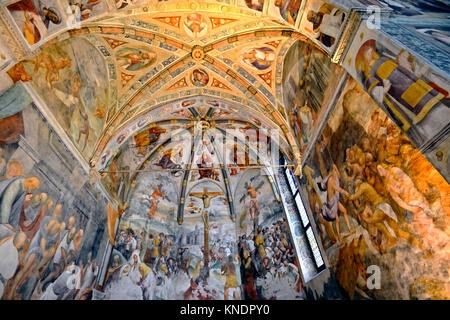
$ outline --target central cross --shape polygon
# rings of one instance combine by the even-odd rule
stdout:
[[[207,266],[209,265],[209,227],[210,229],[209,220],[209,210],[204,210],[209,208],[211,199],[224,194],[223,192],[208,192],[207,188],[203,188],[203,192],[195,192],[189,193],[189,196],[195,197],[201,199],[203,202],[202,218],[204,225],[204,265]]]

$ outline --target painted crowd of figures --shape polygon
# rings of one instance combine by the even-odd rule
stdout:
[[[0,203],[1,212],[0,229],[0,256],[2,257],[0,265],[0,296],[4,299],[85,299],[90,298],[98,271],[98,266],[90,254],[85,265],[78,258],[84,235],[84,230],[75,226],[75,217],[71,216],[65,219],[64,206],[56,202],[44,192],[39,192],[40,180],[36,177],[27,177],[22,171],[22,166],[18,160],[12,160],[7,164],[1,158]]]
[[[121,231],[114,249],[105,285],[105,299],[165,300],[169,299],[202,300],[210,300],[216,298],[218,290],[208,283],[212,270],[219,268],[221,273],[226,279],[224,291],[225,299],[239,299],[239,292],[235,290],[238,286],[235,269],[235,249],[232,243],[225,244],[213,243],[209,250],[209,264],[205,266],[204,259],[200,259],[197,255],[190,252],[195,247],[173,245],[174,241],[172,236],[162,233],[151,233],[147,236],[145,231],[137,232],[131,228]],[[200,247],[203,255],[204,247]]]
[[[251,300],[295,299],[302,296],[303,288],[299,270],[298,262],[294,253],[295,249],[289,236],[289,227],[285,218],[269,226],[257,228],[256,233],[252,233],[248,235],[243,235],[239,238],[238,245],[239,255],[241,263],[240,269],[244,293],[243,298]]]
[[[259,226],[255,233],[240,236],[237,242],[213,241],[210,245],[207,266],[204,259],[204,245],[197,253],[195,246],[179,246],[173,236],[160,232],[137,231],[132,228],[124,229],[119,232],[112,256],[105,283],[105,299],[165,300],[169,299],[202,300],[222,299],[229,300],[247,299],[256,300],[293,299],[303,297],[303,287],[293,246],[288,234],[288,225],[284,218],[267,227]],[[217,273],[222,281],[216,282]],[[224,295],[218,295],[219,290]]]
[[[336,243],[342,245],[336,267],[336,277],[341,286],[352,296],[357,289],[366,290],[365,282],[353,282],[352,277],[365,279],[364,258],[373,255],[380,261],[389,261],[391,255],[400,251],[411,256],[427,266],[428,270],[437,270],[435,274],[436,279],[444,275],[440,273],[439,265],[448,259],[450,251],[450,234],[448,226],[450,215],[448,196],[450,190],[448,184],[445,180],[391,120],[372,102],[352,79],[341,101],[342,109],[334,111],[315,147],[314,154],[304,169],[305,175],[303,179],[308,201],[318,223],[318,230],[325,249],[330,252]],[[368,101],[369,114],[358,117],[357,102]],[[412,288],[420,276],[412,272],[407,281]],[[350,273],[347,265],[353,255],[358,263]],[[428,286],[429,294],[436,294]]]

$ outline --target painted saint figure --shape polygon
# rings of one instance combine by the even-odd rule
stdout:
[[[26,236],[23,232],[19,232],[14,235],[5,238],[0,240],[0,256],[2,257],[0,260],[0,299],[3,295],[4,291],[8,281],[14,276],[19,265],[20,252],[26,243]]]
[[[227,257],[227,261],[222,265],[221,269],[221,273],[225,275],[226,277],[224,288],[224,300],[230,300],[230,295],[232,299],[234,296],[238,294],[238,285],[236,277],[236,269],[233,261],[233,257],[231,255]]]
[[[147,151],[147,146],[148,146],[158,141],[161,135],[161,134],[166,133],[167,129],[156,126],[147,129],[139,133],[134,136],[134,140],[137,148],[137,154],[144,156],[146,155]]]
[[[341,27],[345,19],[345,13],[341,10],[335,7],[330,4],[324,4],[317,12],[312,10],[308,11],[307,15],[307,19],[313,26],[313,31],[316,36],[316,38],[326,46],[331,47],[339,37]]]
[[[37,55],[35,59],[29,62],[34,63],[34,70],[33,76],[36,76],[41,68],[45,69],[46,73],[45,75],[45,79],[49,88],[53,88],[53,82],[59,81],[60,77],[60,70],[71,67],[71,59],[69,55],[55,59],[52,55],[42,52]]]
[[[21,294],[18,291],[30,278],[34,274],[39,277],[38,272],[42,264],[43,260],[47,260],[52,258],[56,250],[55,244],[57,246],[59,239],[60,225],[56,219],[49,219],[46,223],[42,223],[40,229],[33,239],[26,255],[24,264],[20,271],[14,276],[11,288],[7,294],[6,298],[11,299]]]
[[[342,212],[349,232],[352,233],[354,232],[350,226],[347,214],[347,210],[342,203],[341,200],[340,194],[346,194],[345,190],[341,188],[340,183],[340,175],[337,167],[334,163],[331,171],[327,178],[318,185],[320,190],[327,192],[327,201],[323,204],[321,212],[322,217],[327,221],[331,222],[335,221],[336,228],[338,241],[341,242],[340,232],[339,227],[339,216],[338,212]]]
[[[77,6],[77,10],[74,12],[78,12],[78,16],[76,16],[77,20],[81,21],[89,18],[93,12],[95,6],[101,4],[103,0],[69,0],[69,4],[73,11]]]
[[[246,6],[251,9],[259,11],[262,11],[264,6],[264,0],[244,0]]]
[[[292,25],[294,25],[296,21],[302,0],[275,0],[274,5],[279,9],[279,13],[283,19]]]
[[[246,197],[249,196],[250,198],[250,205],[249,209],[250,219],[251,221],[256,220],[256,216],[259,215],[259,209],[258,204],[257,195],[262,193],[258,190],[264,185],[264,181],[261,181],[256,187],[254,184],[254,180],[258,177],[254,177],[250,179],[249,183],[246,182],[244,186],[247,193],[242,196],[240,200],[240,202],[246,202]]]
[[[30,46],[35,44],[42,40],[46,36],[48,31],[46,25],[42,20],[39,14],[32,1],[33,0],[23,0],[7,6],[8,9],[13,17],[14,20],[21,30],[24,37],[27,42]]]
[[[356,60],[356,69],[360,74],[364,87],[379,105],[384,106],[389,114],[400,127],[406,132],[410,129],[412,125],[418,125],[425,119],[432,109],[437,108],[445,101],[446,108],[442,111],[448,115],[449,102],[444,99],[449,94],[434,83],[425,80],[417,76],[397,61],[377,52],[375,40],[368,40],[360,47]],[[434,116],[438,119],[446,114],[440,114],[435,112]]]
[[[218,180],[219,174],[214,170],[208,168],[212,168],[213,164],[213,162],[207,151],[203,151],[200,161],[197,164],[198,168],[203,169],[198,171],[200,176],[199,180],[206,178],[216,180]]]
[[[203,87],[207,85],[209,80],[209,78],[208,74],[204,71],[199,69],[195,69],[192,73],[191,78],[192,83],[196,86],[199,87]]]
[[[19,226],[20,217],[23,213],[24,207],[24,203],[31,200],[31,191],[38,188],[40,183],[36,177],[27,178],[21,177],[13,177],[0,182],[0,224],[6,224],[17,230]]]
[[[157,163],[155,163],[156,166],[160,166],[164,169],[181,169],[181,165],[176,163],[178,162],[177,161],[175,157],[177,155],[181,158],[183,154],[183,147],[181,146],[176,146],[178,147],[171,148],[163,153],[163,155]],[[177,176],[180,172],[181,171],[171,171],[171,175]]]
[[[45,284],[59,277],[64,271],[66,267],[70,262],[68,259],[68,253],[71,242],[76,233],[76,229],[77,228],[73,227],[74,223],[74,217],[70,217],[68,224],[67,229],[62,232],[60,238],[62,239],[59,243],[56,251],[52,261],[53,262],[52,271],[40,284],[41,290],[45,285]]]
[[[265,47],[258,47],[260,48],[255,48],[245,51],[242,55],[242,59],[246,64],[250,65],[259,70],[264,70],[270,67],[274,61],[276,56],[274,52],[271,48]]]
[[[149,220],[150,219],[152,219],[157,207],[157,201],[160,197],[164,198],[165,193],[160,191],[160,190],[162,187],[162,185],[158,186],[159,185],[155,186],[154,190],[150,198],[151,203],[151,207],[148,213]]]
[[[306,145],[310,140],[314,130],[314,126],[317,118],[317,116],[313,109],[307,105],[307,100],[304,107],[296,103],[292,108],[289,114],[291,122],[297,134],[297,135],[303,151],[306,147]]]
[[[207,26],[206,22],[203,21],[203,18],[201,14],[197,13],[193,13],[186,17],[186,21],[184,22],[184,26],[185,30],[187,33],[195,38],[203,36],[206,32],[207,30]]]
[[[55,8],[47,7],[43,7],[41,8],[40,8],[39,12],[44,24],[47,28],[50,26],[50,22],[56,25],[61,23],[61,19],[56,9]]]
[[[126,47],[118,50],[116,54],[117,59],[119,66],[126,70],[131,71],[137,71],[142,69],[152,64],[156,59],[156,54],[150,51],[146,52],[142,50],[133,48]]]

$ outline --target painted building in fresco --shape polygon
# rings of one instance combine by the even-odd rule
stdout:
[[[450,130],[448,1],[388,1],[380,0],[150,1],[6,0],[0,2],[0,246],[0,299],[7,300],[380,300],[449,299],[450,235],[449,138]],[[374,270],[382,276],[373,283]]]

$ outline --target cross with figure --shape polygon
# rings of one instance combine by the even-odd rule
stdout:
[[[202,200],[203,202],[202,218],[204,225],[204,265],[207,266],[209,265],[209,227],[210,229],[209,220],[209,211],[207,210],[210,206],[211,199],[225,194],[222,192],[208,192],[207,188],[203,188],[203,192],[193,192],[189,193],[189,196],[198,198]]]

